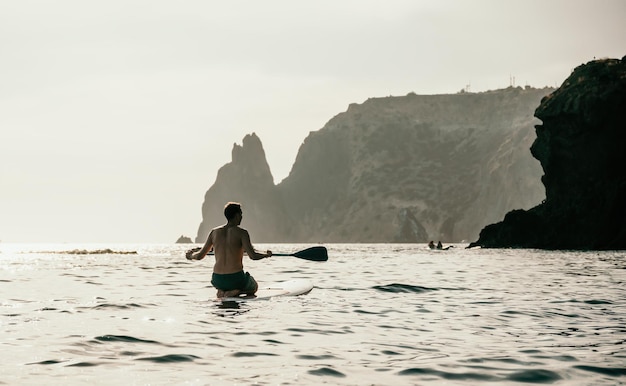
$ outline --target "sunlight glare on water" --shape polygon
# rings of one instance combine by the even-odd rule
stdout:
[[[613,385],[626,382],[626,261],[624,252],[569,252],[526,250],[467,250],[460,244],[447,251],[431,251],[421,244],[330,244],[328,262],[314,262],[289,256],[257,261],[245,260],[246,267],[261,284],[305,277],[316,285],[308,295],[239,303],[215,301],[210,281],[212,258],[189,263],[184,257],[185,245],[0,245],[0,328],[2,333],[0,381],[10,384],[317,384],[322,383],[351,385],[374,384],[496,384],[535,383],[567,385]],[[310,245],[257,245],[288,254]]]

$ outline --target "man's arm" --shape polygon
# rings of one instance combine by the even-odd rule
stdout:
[[[268,250],[266,253],[260,253],[255,251],[251,243],[249,234],[247,230],[241,228],[241,235],[242,245],[244,249],[248,256],[253,260],[258,260],[272,256],[272,252]]]
[[[213,246],[212,235],[213,237],[213,229],[207,238],[206,242],[202,248],[195,248],[191,249],[186,252],[186,258],[189,260],[200,260],[204,258],[211,250]]]

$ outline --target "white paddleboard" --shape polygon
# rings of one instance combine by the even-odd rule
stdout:
[[[313,289],[313,285],[308,279],[294,279],[265,286],[260,285],[255,296],[226,297],[217,300],[223,301],[246,301],[267,299],[278,296],[295,296],[307,294]]]

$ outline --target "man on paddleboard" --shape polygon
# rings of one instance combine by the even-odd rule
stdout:
[[[215,262],[211,282],[218,291],[216,297],[235,297],[241,294],[254,295],[258,288],[258,284],[251,275],[243,270],[243,259],[244,251],[253,260],[258,260],[272,256],[272,252],[260,253],[253,248],[248,231],[240,226],[242,219],[242,211],[240,203],[230,202],[224,207],[224,214],[227,220],[226,224],[212,229],[203,247],[190,249],[186,253],[186,259],[191,260],[201,260],[213,249],[215,254]]]

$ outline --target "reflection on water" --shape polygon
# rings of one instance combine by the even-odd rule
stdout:
[[[250,302],[216,301],[210,282],[211,261],[187,262],[182,255],[187,246],[176,245],[22,246],[1,244],[0,260],[0,310],[2,381],[8,384],[80,383],[121,384],[365,384],[496,384],[525,383],[611,385],[626,383],[626,260],[623,252],[553,252],[530,250],[465,250],[461,244],[447,251],[430,251],[424,244],[328,245],[329,261],[313,262],[293,257],[278,257],[245,263],[261,284],[298,278],[310,279],[316,286],[309,295]],[[259,245],[280,252],[290,253],[309,245]],[[134,251],[138,253],[65,254],[61,251]]]

